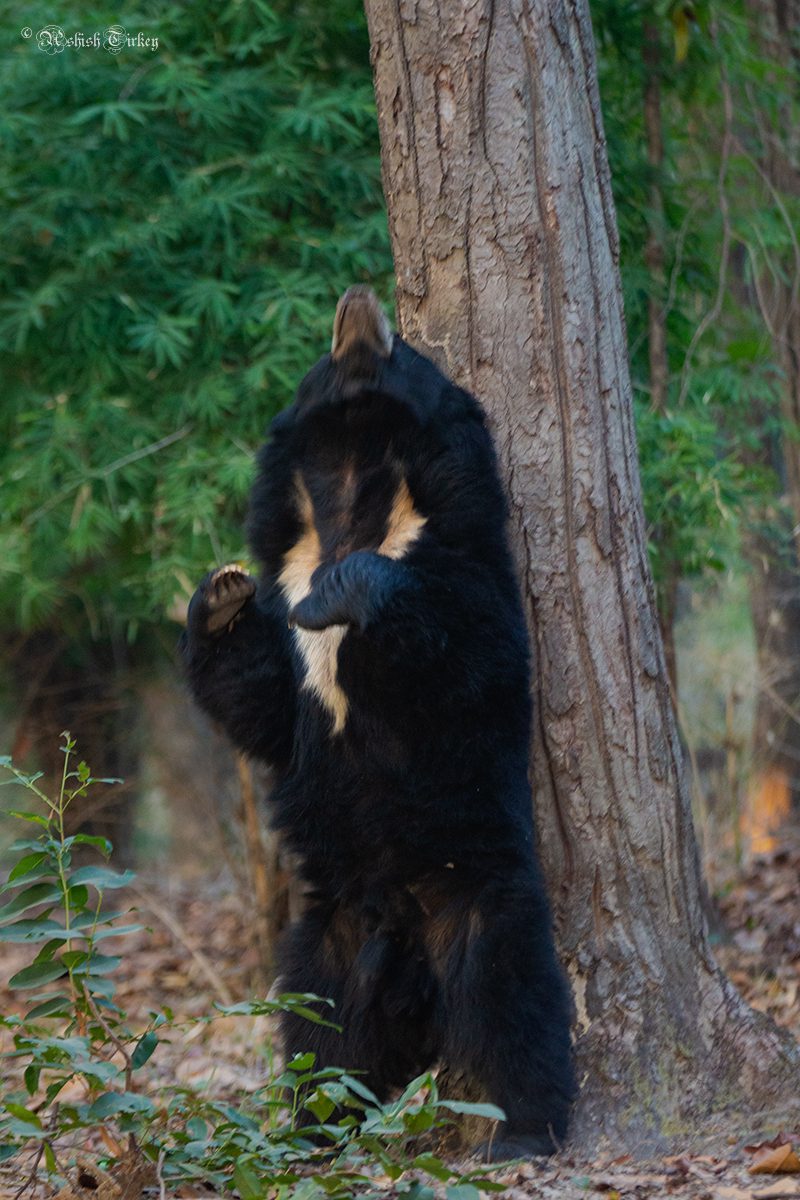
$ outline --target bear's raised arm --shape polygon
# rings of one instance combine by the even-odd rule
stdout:
[[[291,756],[294,734],[296,688],[283,599],[269,586],[258,587],[256,581],[235,566],[226,566],[205,576],[192,600],[180,646],[190,687],[199,706],[225,728],[235,745],[247,754],[275,766],[285,766]]]

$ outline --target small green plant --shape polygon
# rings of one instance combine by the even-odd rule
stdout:
[[[35,829],[10,847],[15,860],[0,893],[10,898],[0,908],[0,941],[29,944],[36,949],[32,961],[10,978],[9,987],[30,994],[24,1015],[0,1016],[14,1046],[6,1058],[17,1066],[0,1093],[0,1165],[15,1160],[19,1196],[40,1179],[66,1184],[77,1160],[84,1176],[124,1178],[165,1186],[193,1180],[247,1200],[265,1197],[349,1197],[374,1191],[377,1175],[413,1197],[431,1194],[425,1180],[447,1184],[448,1200],[478,1200],[478,1190],[503,1190],[480,1166],[462,1173],[446,1164],[421,1141],[450,1119],[447,1113],[471,1113],[495,1120],[503,1116],[495,1107],[443,1100],[430,1073],[413,1080],[398,1099],[384,1106],[359,1079],[338,1068],[317,1069],[313,1053],[298,1055],[259,1089],[233,1104],[176,1084],[155,1091],[144,1070],[166,1032],[175,1040],[186,1030],[167,1013],[153,1012],[144,1029],[134,1030],[115,999],[114,974],[125,952],[104,953],[105,940],[114,936],[117,948],[142,927],[125,911],[107,911],[104,893],[129,885],[134,873],[113,871],[105,863],[72,865],[77,847],[109,859],[112,847],[106,838],[66,833],[65,816],[71,804],[99,783],[76,757],[74,740],[63,734],[64,765],[58,795],[51,800],[40,786],[41,775],[25,775],[5,756],[0,766],[43,807],[43,811],[12,810],[10,815]],[[261,1016],[290,1011],[312,1022],[325,1022],[325,1000],[308,994],[224,1006],[187,1024],[205,1023],[232,1015]]]

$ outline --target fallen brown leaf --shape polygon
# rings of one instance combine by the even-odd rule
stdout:
[[[768,1151],[759,1157],[748,1169],[750,1174],[800,1173],[800,1160],[791,1143],[786,1143]]]

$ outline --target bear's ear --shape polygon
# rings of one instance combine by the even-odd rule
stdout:
[[[393,337],[388,320],[374,292],[367,286],[355,286],[348,289],[339,300],[334,320],[331,357],[336,369],[337,384],[342,396],[347,398],[371,387],[379,374],[382,362],[389,358],[392,351]]]

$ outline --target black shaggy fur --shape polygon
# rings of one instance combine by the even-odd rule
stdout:
[[[257,584],[235,568],[205,578],[192,602],[183,648],[194,695],[242,750],[274,766],[276,820],[301,862],[313,902],[288,934],[281,963],[284,989],[333,997],[343,1034],[290,1018],[283,1028],[288,1052],[314,1049],[318,1064],[360,1069],[380,1097],[439,1060],[470,1078],[508,1117],[491,1156],[548,1153],[564,1139],[574,1087],[570,1061],[568,994],[554,952],[549,908],[536,858],[527,768],[531,714],[526,630],[504,530],[506,512],[493,449],[479,404],[396,336],[388,360],[362,347],[341,362],[325,356],[302,381],[295,404],[273,422],[252,499],[248,534],[263,571]],[[332,626],[344,626],[334,666],[340,716],[311,689],[299,639],[326,638]],[[315,567],[307,596],[289,605],[280,576],[302,537]],[[392,505],[399,543],[390,541]]]

